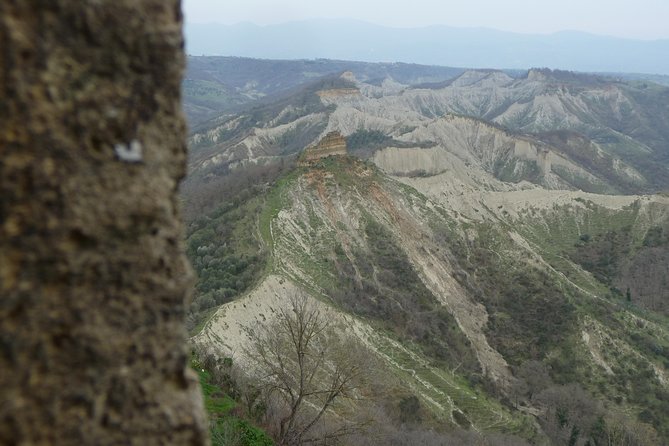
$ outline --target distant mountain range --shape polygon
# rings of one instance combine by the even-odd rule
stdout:
[[[340,19],[336,20],[313,20],[262,26],[246,23],[232,25],[212,24],[187,24],[185,29],[187,52],[192,55],[217,55],[288,59],[305,58],[321,58],[355,60],[375,62],[402,62],[475,68],[518,68],[543,67],[592,72],[626,72],[660,74],[669,74],[669,40],[644,41],[594,35],[581,32],[568,31],[545,35],[513,33],[481,28],[458,28],[443,26],[433,26],[421,28],[393,28],[357,21]]]
[[[283,60],[257,59],[240,57],[202,56],[189,56],[183,87],[184,109],[192,130],[197,130],[200,124],[223,113],[239,112],[253,102],[258,101],[276,100],[276,95],[290,96],[306,85],[327,76],[338,76],[345,71],[351,71],[357,79],[373,85],[380,85],[387,79],[407,86],[434,89],[446,87],[457,77],[469,70],[465,68],[421,65],[405,63],[376,63],[321,59]],[[599,73],[600,80],[623,82],[640,81],[639,87],[651,83],[669,86],[669,76],[632,73]],[[508,69],[504,70],[483,70],[489,72],[502,72],[516,79],[525,78],[530,72],[526,69]],[[593,75],[563,72],[562,76],[592,79]]]
[[[378,83],[388,78],[406,85],[431,84],[447,81],[460,75],[466,70],[461,68],[430,66],[401,63],[375,63],[320,59],[316,60],[277,60],[244,58],[240,57],[189,56],[183,87],[185,111],[191,126],[226,112],[235,111],[251,102],[279,94],[289,95],[306,84],[312,83],[325,76],[338,75],[345,71],[351,71],[359,78],[367,82]],[[526,70],[507,71],[512,75],[524,75]],[[665,77],[668,84],[669,77]]]

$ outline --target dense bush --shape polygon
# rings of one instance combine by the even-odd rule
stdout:
[[[575,309],[554,277],[543,270],[529,265],[521,260],[515,260],[510,256],[503,259],[490,247],[495,245],[488,238],[488,228],[480,227],[479,236],[466,242],[454,239],[449,242],[451,249],[464,272],[456,276],[460,283],[484,304],[488,312],[487,337],[492,346],[501,352],[511,364],[518,365],[525,361],[542,359],[553,350],[562,348],[576,328],[576,318]]]
[[[216,211],[191,223],[187,240],[187,254],[198,276],[196,291],[191,309],[191,329],[196,324],[206,310],[230,301],[248,290],[263,272],[267,261],[267,254],[262,245],[257,234],[257,219],[263,204],[262,196],[257,195],[244,202],[231,202],[219,207]]]
[[[383,226],[370,218],[366,223],[365,232],[369,253],[359,249],[354,251],[354,262],[349,261],[341,249],[335,249],[336,258],[335,263],[339,285],[332,292],[333,300],[348,310],[379,322],[382,326],[421,345],[425,353],[435,359],[456,366],[460,363],[462,368],[475,373],[479,371],[478,363],[469,341],[464,335],[453,317],[426,287],[406,255],[393,240],[393,235]],[[362,276],[360,280],[356,280],[356,270]]]
[[[619,269],[623,261],[630,256],[630,252],[632,248],[632,236],[630,226],[618,231],[613,230],[600,234],[591,235],[587,234],[581,236],[575,246],[575,250],[571,255],[571,259],[593,274],[598,280],[607,285],[613,285],[619,273]]]

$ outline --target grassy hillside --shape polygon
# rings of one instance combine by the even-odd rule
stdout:
[[[470,221],[436,204],[417,191],[388,178],[372,165],[348,157],[323,160],[310,168],[299,168],[276,182],[270,190],[236,207],[241,219],[235,220],[235,211],[221,209],[219,226],[231,220],[235,229],[219,232],[217,245],[242,255],[245,249],[267,256],[261,267],[248,270],[253,280],[228,296],[233,297],[249,291],[268,274],[279,275],[367,327],[358,338],[376,353],[382,368],[396,377],[430,414],[423,422],[428,426],[438,421],[445,431],[473,426],[481,432],[519,435],[531,441],[560,437],[550,413],[556,407],[571,414],[570,434],[586,440],[597,438],[622,415],[626,429],[650,425],[664,437],[669,431],[669,407],[665,407],[666,386],[663,382],[669,348],[669,334],[662,316],[648,314],[618,293],[602,278],[581,267],[579,253],[585,242],[599,244],[599,235],[619,230],[640,219],[641,204],[615,211],[576,201],[576,208],[527,211],[519,221],[493,224]],[[625,246],[638,239],[640,249],[664,246],[663,235],[652,220],[643,235],[633,228],[614,240]],[[561,399],[565,392],[574,392],[599,415],[588,424],[575,424],[577,403]],[[189,237],[190,252],[198,266],[209,240],[201,228]],[[227,286],[213,280],[204,271],[201,294],[224,292]],[[539,367],[547,378],[535,385],[524,374],[529,367]],[[395,391],[383,396],[386,405],[398,405],[403,395]],[[240,248],[243,239],[237,229],[252,235],[246,248]],[[513,234],[521,234],[530,246],[519,244]],[[224,321],[226,316],[221,312],[214,320]],[[257,219],[255,227],[246,218]]]
[[[239,75],[234,88],[213,85],[217,61],[212,59],[191,93],[205,96],[254,95],[254,104],[201,125],[191,136],[191,174],[181,189],[188,223],[187,250],[200,280],[189,315],[194,342],[221,359],[231,356],[250,381],[267,386],[267,378],[248,348],[253,331],[271,327],[294,295],[304,295],[334,327],[327,344],[338,345],[343,339],[365,373],[364,382],[327,410],[314,433],[337,443],[328,433],[344,428],[349,444],[618,444],[659,445],[669,441],[669,284],[669,199],[661,195],[614,195],[659,190],[669,183],[665,155],[666,88],[643,82],[619,81],[575,73],[535,70],[513,77],[498,71],[469,71],[456,78],[407,88],[391,79],[370,79],[368,71],[319,79],[277,96],[258,99],[268,82],[238,84],[251,74]],[[345,135],[350,155],[322,159],[307,166],[294,166],[298,153],[333,129]],[[253,400],[266,398],[264,409],[255,419],[279,436],[277,400],[252,390]],[[306,62],[281,68],[298,70],[295,80],[280,73],[276,89],[303,82]],[[322,348],[323,366],[338,369]],[[320,401],[313,396],[305,398],[313,413]]]
[[[191,359],[191,367],[197,372],[204,397],[206,413],[209,417],[211,442],[212,446],[270,446],[274,444],[270,436],[257,426],[253,419],[254,415],[253,410],[246,410],[242,401],[237,401],[230,396],[235,394],[239,398],[240,394],[236,383],[229,373],[232,364],[230,358],[217,365],[212,357],[201,354],[202,360],[195,356]]]

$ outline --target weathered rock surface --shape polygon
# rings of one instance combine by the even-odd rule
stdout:
[[[180,110],[180,82],[183,66],[180,1],[176,0],[99,0],[94,2],[11,0],[0,2],[0,293],[0,444],[166,444],[199,445],[207,443],[207,428],[197,381],[187,367],[186,334],[183,323],[187,296],[193,276],[183,255],[176,192],[186,164],[185,129]]]
[[[340,132],[334,131],[329,133],[315,145],[306,148],[302,156],[301,163],[306,164],[328,156],[343,155],[347,155],[347,146],[346,141]]]

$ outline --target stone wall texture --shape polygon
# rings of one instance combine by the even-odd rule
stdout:
[[[0,445],[76,444],[207,445],[207,427],[196,377],[189,369],[184,325],[185,307],[194,278],[185,258],[178,214],[177,186],[186,169],[185,125],[180,110],[180,82],[184,63],[181,8],[179,0],[1,0],[0,5]]]

